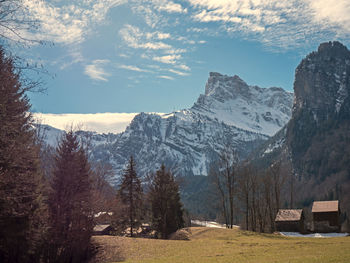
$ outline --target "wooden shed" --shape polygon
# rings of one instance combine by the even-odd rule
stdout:
[[[107,224],[99,224],[95,226],[93,230],[93,235],[109,235],[113,229],[111,225]]]
[[[303,210],[301,209],[279,209],[275,220],[276,230],[280,232],[304,232],[304,217]]]
[[[339,232],[340,230],[340,220],[339,222],[340,214],[339,202],[340,201],[337,200],[333,201],[314,201],[313,204],[312,208],[313,222],[313,231],[316,232],[326,233],[327,232]]]

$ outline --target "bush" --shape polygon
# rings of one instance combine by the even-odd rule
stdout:
[[[191,232],[188,228],[183,228],[178,230],[174,233],[170,235],[169,239],[172,240],[190,240]]]

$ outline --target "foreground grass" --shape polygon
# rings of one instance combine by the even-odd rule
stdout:
[[[103,249],[99,253],[98,257],[101,262],[116,262],[120,261],[127,262],[181,263],[216,262],[247,262],[252,263],[257,262],[261,263],[286,262],[294,263],[325,262],[329,263],[334,262],[350,262],[350,237],[332,238],[290,238],[277,235],[264,234],[260,234],[232,229],[217,229],[211,228],[200,227],[196,228],[191,228],[192,233],[190,241],[161,240],[136,238],[128,238],[108,236],[97,236],[92,239]]]

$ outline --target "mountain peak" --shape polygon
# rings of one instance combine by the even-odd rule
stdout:
[[[205,115],[223,122],[229,125],[232,125],[245,130],[252,131],[271,136],[285,124],[290,119],[293,94],[285,91],[281,88],[271,87],[273,88],[261,88],[257,86],[250,86],[237,75],[231,76],[223,75],[216,72],[210,72],[208,80],[205,87],[205,94],[201,94],[196,102],[190,110]]]
[[[313,113],[315,121],[332,118],[332,114],[345,113],[346,115],[350,112],[348,108],[350,89],[350,51],[340,42],[335,41],[320,44],[317,52],[310,53],[298,66],[296,70],[294,86],[295,98],[294,111],[298,111],[305,108]]]
[[[244,87],[243,89],[248,86],[240,77],[236,75],[232,76],[223,75],[219,73],[215,72],[211,72],[210,71],[208,80],[205,87],[205,94],[206,96],[210,96],[214,95],[219,96],[223,95],[223,93],[232,97],[238,87]]]
[[[318,53],[333,53],[333,55],[336,54],[342,54],[348,52],[348,50],[346,46],[345,46],[341,43],[337,41],[328,41],[330,42],[321,43],[318,48]]]

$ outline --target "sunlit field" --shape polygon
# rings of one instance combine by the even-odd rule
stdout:
[[[118,237],[110,236],[97,236],[92,239],[101,247],[97,257],[98,262],[157,262],[161,263],[192,262],[247,262],[251,263],[255,262],[259,263],[286,262],[298,262],[302,263],[315,262],[350,262],[350,237],[328,238],[294,238],[271,234],[261,234],[233,229],[220,229],[200,227],[194,227],[190,229],[191,233],[191,241],[167,240]]]

